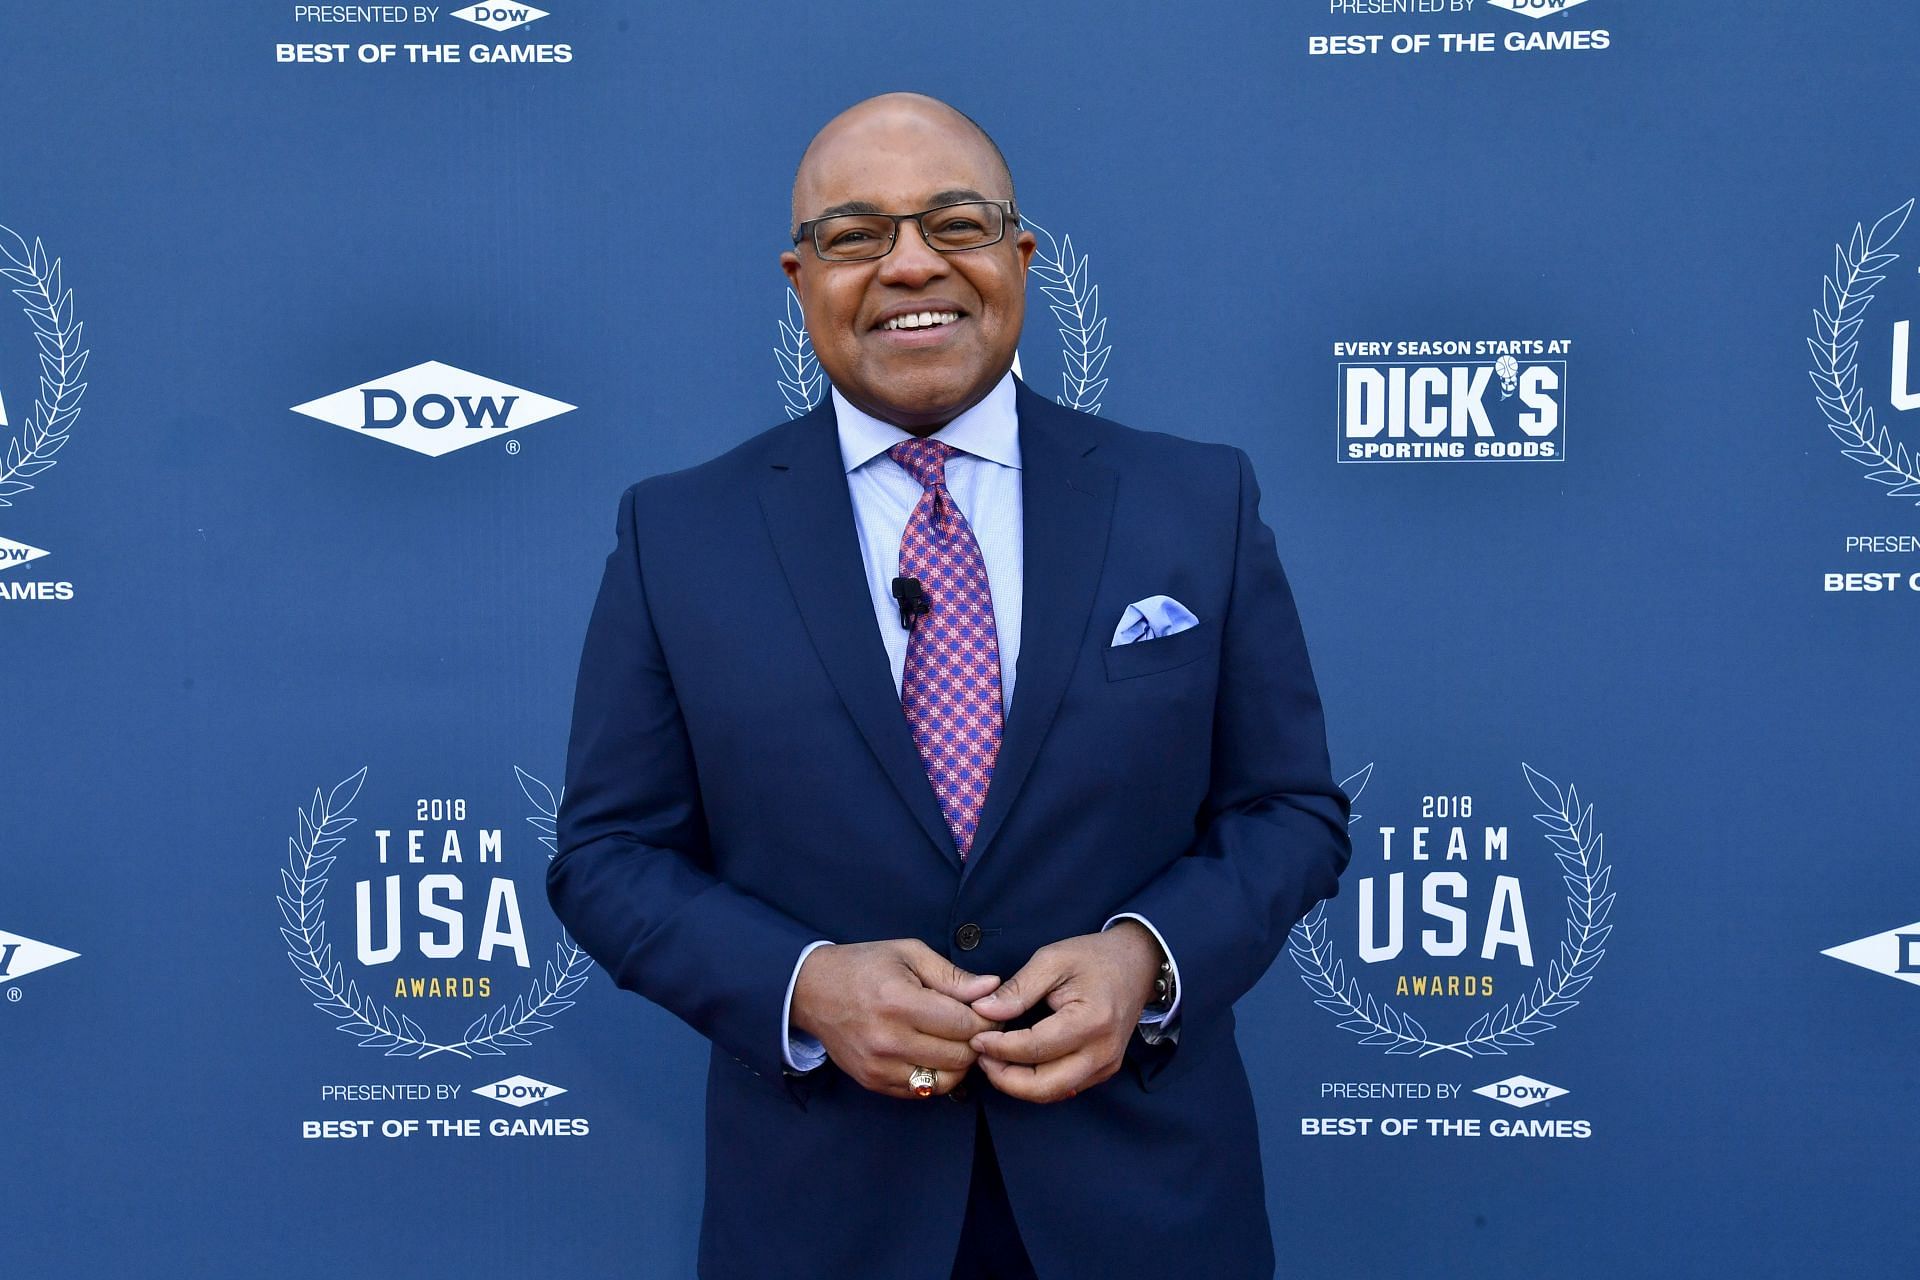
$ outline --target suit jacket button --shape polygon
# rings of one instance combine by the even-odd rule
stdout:
[[[969,922],[960,926],[954,935],[956,943],[961,950],[970,951],[978,946],[982,936],[982,929],[975,923]]]
[[[965,1101],[968,1097],[968,1087],[964,1082],[953,1087],[949,1092],[947,1096],[954,1101]]]

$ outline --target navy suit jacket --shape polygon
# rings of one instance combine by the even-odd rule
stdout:
[[[1163,1279],[1171,1266],[1216,1280],[1273,1274],[1253,1101],[1234,1037],[1233,1003],[1265,973],[1298,917],[1334,889],[1348,857],[1347,802],[1331,777],[1321,710],[1293,600],[1243,451],[1128,427],[1061,407],[1018,384],[1026,596],[1015,692],[971,856],[961,861],[909,732],[872,610],[830,400],[698,467],[641,481],[626,490],[581,660],[549,897],[562,922],[619,985],[662,1005],[709,1039],[706,1193],[699,1257],[703,1277],[944,1280],[958,1246],[978,1107],[983,1106],[1021,1233],[1040,1276]],[[1120,910],[1150,918],[1178,961],[1182,985],[1178,1043],[1130,1042],[1122,1072],[1068,1101],[1036,1106],[982,1086],[968,1099],[899,1100],[865,1091],[831,1063],[798,1078],[783,1071],[781,1012],[794,961],[808,942],[919,938],[969,971],[1012,976],[1041,945],[1097,930]],[[1108,642],[1128,603],[1159,593],[1177,598],[1201,620],[1185,632],[1117,647]],[[978,926],[973,949],[956,941],[963,925]]]

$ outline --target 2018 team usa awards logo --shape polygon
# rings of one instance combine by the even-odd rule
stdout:
[[[1920,392],[1911,373],[1910,318],[1897,314],[1889,325],[1884,317],[1868,323],[1870,309],[1879,289],[1889,281],[1901,256],[1893,249],[1915,208],[1911,199],[1868,226],[1859,222],[1845,242],[1836,244],[1833,271],[1823,280],[1820,304],[1813,312],[1814,330],[1808,341],[1813,360],[1810,373],[1824,422],[1845,456],[1863,468],[1866,479],[1884,488],[1887,495],[1920,504],[1920,459],[1907,442],[1892,433],[1886,418],[1920,409]],[[1913,272],[1902,272],[1894,306],[1910,309],[1915,305]],[[1887,399],[1881,400],[1877,390],[1887,387]]]
[[[1411,811],[1375,828],[1374,842],[1356,837],[1351,893],[1339,896],[1355,938],[1350,971],[1325,900],[1295,925],[1289,951],[1315,1001],[1363,1044],[1393,1055],[1498,1056],[1533,1044],[1578,1003],[1605,953],[1615,896],[1592,804],[1523,762],[1521,773],[1540,810],[1532,815],[1543,857],[1529,857],[1514,841],[1511,823],[1490,819],[1511,807],[1491,790],[1477,796],[1460,791],[1421,795]],[[1564,903],[1564,928],[1538,935],[1534,923],[1544,919],[1542,888]],[[1342,785],[1356,802],[1375,771],[1371,764]],[[1459,1031],[1428,1031],[1441,1015],[1461,1026]],[[1428,927],[1406,920],[1417,909]],[[1536,948],[1536,936],[1552,949]]]
[[[544,856],[529,856],[524,840],[507,840],[507,828],[480,824],[481,805],[463,796],[409,796],[399,821],[350,836],[359,819],[349,815],[368,777],[364,767],[300,808],[280,879],[281,934],[301,985],[340,1031],[389,1057],[489,1057],[526,1045],[568,1007],[591,970],[591,959],[545,912],[544,874],[555,850],[558,800],[544,782],[515,767]],[[353,871],[354,946],[351,960],[337,956],[327,930],[327,891],[331,872],[342,857]],[[559,936],[541,969],[535,970],[522,893],[537,897],[539,915]]]
[[[0,509],[12,508],[20,497],[36,488],[36,479],[56,465],[58,452],[69,442],[87,384],[82,380],[89,352],[81,345],[83,324],[75,317],[73,291],[64,284],[61,259],[50,257],[38,237],[30,243],[10,228],[0,224],[0,272],[21,304],[31,342],[24,347],[37,355],[37,379],[27,381],[9,353],[23,349],[12,342],[0,342],[0,432],[6,432],[4,453],[0,453]],[[0,579],[0,601],[72,599],[75,590],[70,582]],[[48,557],[48,550],[0,535],[0,573]],[[16,389],[24,382],[36,391],[28,408]],[[9,413],[19,416],[17,432]]]

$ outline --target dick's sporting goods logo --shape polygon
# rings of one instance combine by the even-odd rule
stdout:
[[[439,362],[430,361],[293,407],[293,411],[433,458],[498,438],[573,410],[576,406]]]
[[[1569,340],[1463,340],[1440,341],[1412,340],[1336,341],[1337,459],[1344,463],[1464,461],[1562,461],[1565,457]]]

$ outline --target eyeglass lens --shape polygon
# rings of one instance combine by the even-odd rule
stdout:
[[[921,213],[917,218],[932,249],[948,252],[973,248],[994,242],[1002,235],[1003,208],[996,204],[982,202],[957,204]],[[875,214],[847,214],[820,219],[814,226],[815,245],[821,257],[838,261],[853,261],[883,256],[890,249],[896,225],[892,216]]]

